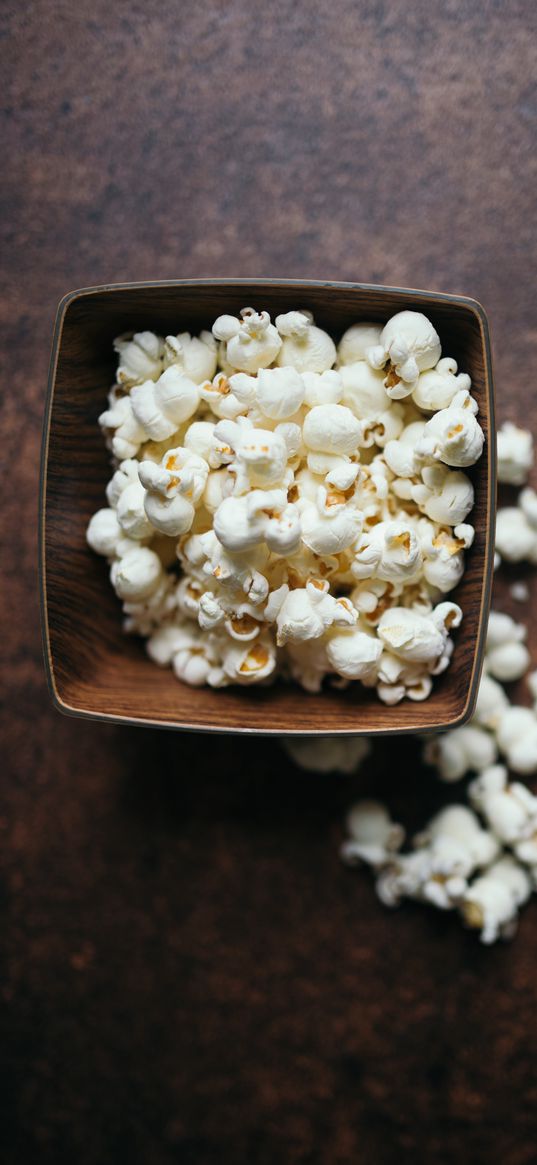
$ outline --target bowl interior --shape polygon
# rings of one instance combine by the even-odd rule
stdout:
[[[45,644],[50,683],[54,698],[60,710],[96,717],[204,730],[307,734],[416,732],[446,727],[470,716],[477,688],[489,600],[493,553],[494,483],[493,400],[486,320],[479,306],[461,298],[362,286],[289,281],[223,281],[133,285],[77,292],[60,304],[52,357],[49,403],[45,423],[42,504],[42,580]],[[224,311],[234,313],[248,304],[275,313],[304,306],[313,310],[317,323],[337,337],[356,319],[384,320],[404,307],[425,311],[438,329],[445,353],[453,355],[472,380],[487,441],[482,459],[471,471],[477,499],[470,519],[477,529],[462,582],[451,595],[465,611],[451,667],[436,681],[431,697],[421,704],[407,701],[389,709],[360,684],[344,692],[329,689],[316,696],[281,682],[268,689],[194,689],[177,681],[169,669],[159,669],[146,657],[142,641],[122,634],[120,606],[109,583],[107,564],[88,549],[84,534],[91,514],[105,504],[104,489],[110,475],[109,459],[97,422],[115,373],[112,339],[123,331],[149,329],[163,333],[206,328]]]

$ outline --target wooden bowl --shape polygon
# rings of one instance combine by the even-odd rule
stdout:
[[[461,725],[473,712],[482,662],[493,566],[495,491],[495,444],[493,392],[488,324],[481,305],[465,297],[410,290],[330,282],[231,279],[177,281],[94,287],[69,293],[59,304],[54,332],[43,440],[40,516],[40,559],[43,627],[47,671],[53,701],[61,712],[109,721],[207,731],[258,734],[337,735],[419,733]],[[267,689],[194,689],[178,681],[170,669],[160,669],[147,658],[142,641],[123,635],[119,604],[110,585],[107,564],[88,549],[84,531],[93,512],[104,505],[104,491],[111,467],[97,421],[116,371],[112,339],[124,331],[150,329],[163,333],[200,330],[224,312],[234,313],[249,304],[276,313],[308,306],[319,325],[338,337],[356,319],[384,320],[404,308],[423,311],[437,327],[445,353],[453,356],[471,377],[486,438],[484,455],[471,472],[476,494],[475,508],[469,519],[477,527],[474,547],[468,552],[465,575],[452,596],[465,612],[450,668],[436,680],[431,698],[419,703],[408,700],[388,709],[373,692],[355,685],[349,690],[308,694],[295,685],[279,683]]]

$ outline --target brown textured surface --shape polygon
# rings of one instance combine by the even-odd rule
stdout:
[[[155,286],[137,285],[78,292],[58,309],[46,427],[46,450],[40,520],[42,524],[41,565],[49,672],[58,707],[85,715],[174,727],[236,732],[334,734],[419,732],[463,724],[473,712],[481,669],[493,571],[495,498],[493,393],[487,321],[475,301],[415,292],[296,281],[243,283],[201,282]],[[262,303],[274,319],[280,311],[308,306],[319,325],[338,338],[353,321],[365,318],[385,320],[406,306],[427,312],[449,352],[471,377],[486,442],[482,457],[471,471],[476,496],[471,518],[477,533],[468,556],[463,579],[451,596],[465,612],[462,628],[455,633],[455,654],[449,669],[436,680],[432,696],[422,703],[408,700],[388,709],[372,690],[353,685],[344,692],[333,689],[317,694],[305,693],[298,685],[276,684],[264,689],[200,689],[177,683],[171,669],[155,669],[139,640],[126,640],[122,633],[119,607],[109,583],[109,569],[88,548],[84,534],[92,514],[102,506],[111,468],[97,421],[113,376],[112,337],[142,326],[163,334],[184,329],[196,333],[226,311],[238,313],[243,303]]]
[[[3,354],[7,364],[2,400],[3,509],[4,706],[2,808],[2,1142],[5,1163],[147,1165],[411,1162],[529,1165],[535,1159],[536,1117],[537,911],[528,906],[514,945],[486,952],[452,920],[415,908],[389,916],[376,904],[367,877],[345,871],[336,859],[342,811],[355,789],[396,786],[395,808],[412,822],[436,803],[431,778],[417,772],[412,741],[389,750],[357,780],[300,776],[284,761],[276,743],[197,738],[64,720],[49,705],[40,654],[35,571],[36,480],[48,348],[56,302],[70,287],[118,280],[235,274],[354,279],[469,293],[484,301],[492,322],[501,411],[523,421],[533,408],[535,225],[535,6],[529,1],[405,5],[377,2],[229,3],[42,3],[26,6],[3,5],[2,100],[5,105]]]

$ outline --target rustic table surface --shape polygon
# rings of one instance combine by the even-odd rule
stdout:
[[[206,738],[104,726],[60,717],[50,705],[42,667],[36,580],[36,489],[49,342],[57,300],[68,289],[100,282],[216,275],[322,277],[425,287],[474,295],[487,306],[493,331],[500,415],[525,422],[534,413],[536,114],[535,74],[537,10],[530,0],[393,4],[379,0],[288,3],[232,0],[210,2],[47,0],[26,6],[3,4],[4,242],[2,445],[4,455],[2,633],[4,701],[2,811],[2,1125],[5,1164],[144,1165],[239,1163],[461,1162],[528,1165],[536,1159],[537,907],[526,908],[515,943],[486,950],[452,918],[412,906],[390,915],[377,903],[367,875],[346,870],[337,859],[344,810],[357,791],[390,793],[398,815],[412,825],[439,802],[434,777],[420,770],[415,742],[382,746],[359,778],[312,776],[294,770],[275,742]],[[504,583],[496,600],[513,611]]]

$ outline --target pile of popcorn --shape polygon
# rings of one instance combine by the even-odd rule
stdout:
[[[428,903],[442,910],[457,910],[466,925],[479,931],[484,944],[514,935],[519,909],[537,889],[537,796],[518,778],[537,775],[537,671],[530,672],[531,658],[526,644],[527,628],[502,611],[491,610],[484,667],[475,713],[469,724],[425,741],[424,762],[435,767],[441,780],[452,783],[471,777],[465,788],[466,801],[441,809],[404,851],[405,829],[392,820],[387,806],[375,801],[362,801],[352,808],[347,819],[349,838],[342,846],[342,859],[349,864],[367,864],[375,873],[377,895],[386,906],[397,906],[404,897]],[[508,422],[498,432],[499,481],[523,487],[516,506],[502,507],[498,510],[497,561],[537,563],[537,492],[524,485],[534,462],[532,434]],[[297,764],[310,770],[356,772],[370,751],[370,743],[363,739],[327,739],[323,742],[286,741],[287,750]],[[513,705],[504,686],[525,676],[532,706]],[[527,584],[521,579],[511,585],[511,596],[521,603],[530,599]]]
[[[385,704],[428,698],[435,675],[447,668],[454,645],[450,633],[462,621],[461,607],[446,598],[464,574],[464,551],[473,544],[474,528],[466,521],[474,503],[473,486],[464,470],[480,458],[484,440],[469,377],[441,352],[440,340],[430,321],[420,313],[403,311],[383,325],[359,322],[347,330],[337,346],[306,311],[289,311],[272,322],[268,312],[245,308],[238,317],[222,315],[208,332],[161,337],[147,331],[117,338],[118,376],[100,421],[117,467],[107,488],[108,507],[93,515],[86,534],[91,547],[109,560],[111,582],[123,605],[125,630],[146,637],[149,656],[192,686],[269,683],[279,676],[296,681],[309,691],[319,691],[325,677],[342,687],[356,681],[375,689]]]

